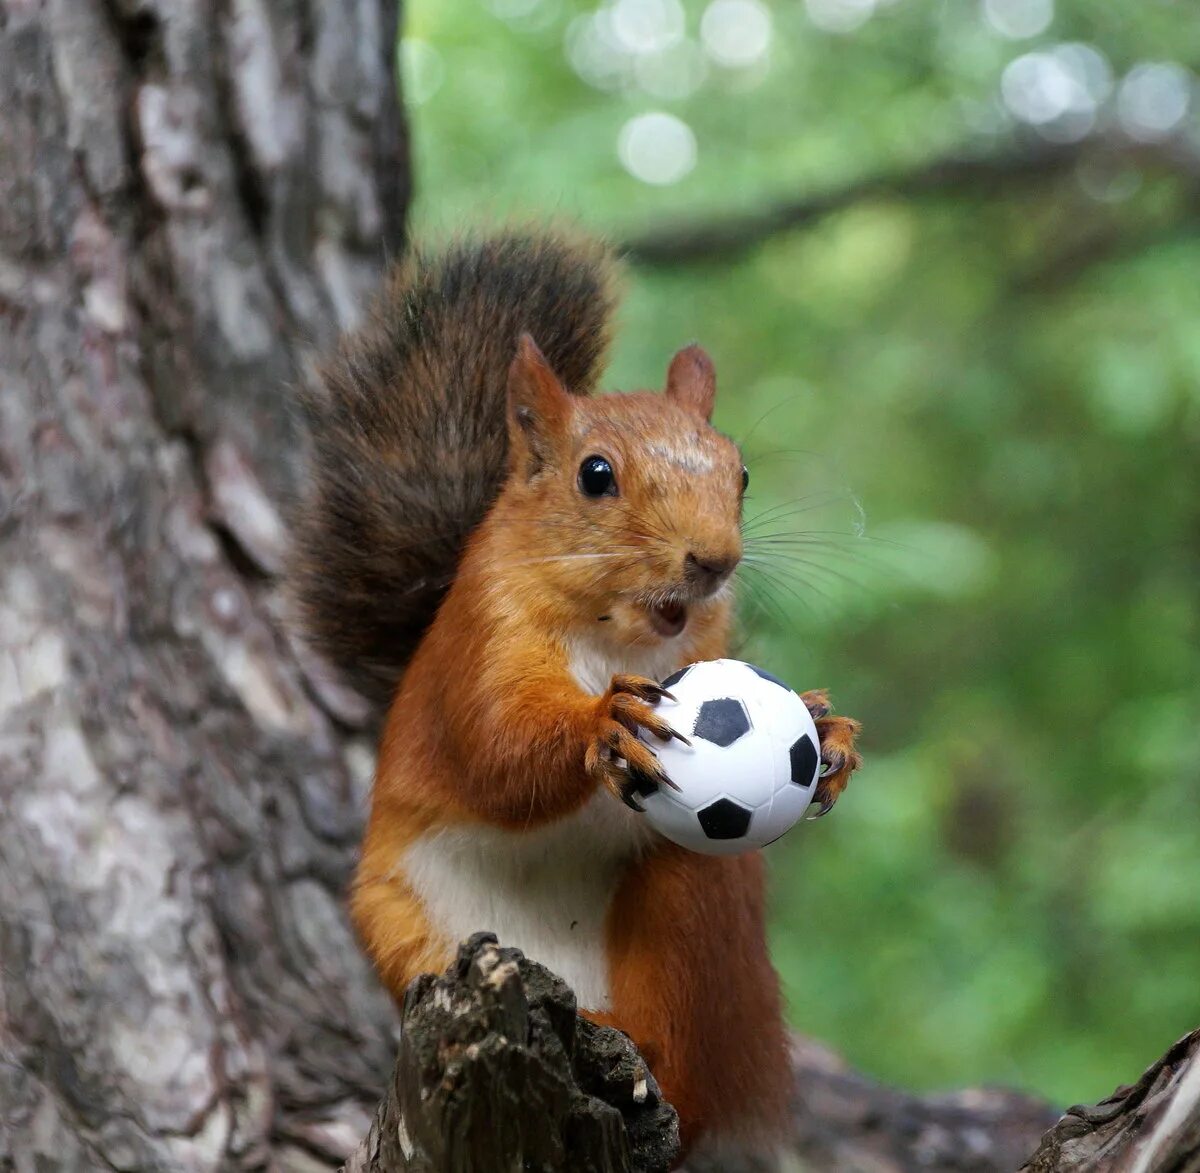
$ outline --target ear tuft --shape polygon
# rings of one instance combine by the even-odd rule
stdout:
[[[706,351],[698,345],[693,344],[677,352],[669,366],[665,391],[667,397],[701,416],[706,420],[711,421],[716,395],[716,376],[713,364]]]

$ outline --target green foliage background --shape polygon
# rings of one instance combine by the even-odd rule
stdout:
[[[745,652],[803,687],[830,686],[841,709],[863,719],[867,764],[831,819],[804,827],[774,848],[774,948],[795,1023],[882,1078],[918,1087],[1002,1080],[1069,1102],[1104,1096],[1200,1021],[1200,461],[1200,238],[1195,234],[1197,191],[1159,167],[1122,163],[942,198],[873,197],[730,258],[633,269],[610,383],[659,386],[669,353],[696,337],[714,354],[721,381],[718,425],[746,442],[753,478],[749,515],[781,506],[774,529],[808,535],[747,584]],[[621,239],[698,216],[739,214],[951,153],[996,150],[1022,140],[996,99],[1003,68],[1021,53],[1081,41],[1104,53],[1117,80],[1142,60],[1200,64],[1200,20],[1186,0],[1061,0],[1049,28],[1027,41],[1000,37],[974,1],[898,0],[846,35],[821,31],[800,0],[774,4],[770,64],[749,70],[713,70],[692,96],[663,102],[630,85],[597,90],[576,76],[563,49],[569,23],[595,6],[547,0],[415,0],[407,6],[405,59],[415,143],[418,236],[501,219],[567,217]],[[699,144],[696,168],[679,183],[655,188],[625,172],[615,149],[622,123],[647,110],[667,110],[689,123]],[[688,35],[695,36],[703,4],[687,4]]]

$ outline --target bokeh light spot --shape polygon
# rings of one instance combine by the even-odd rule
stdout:
[[[1050,122],[1067,111],[1076,95],[1073,78],[1049,53],[1038,52],[1024,55],[1010,62],[1003,72],[1001,80],[1001,93],[1007,107],[1019,120],[1036,125]]]
[[[656,185],[669,185],[681,181],[694,167],[698,156],[695,136],[689,125],[673,115],[663,112],[650,112],[628,119],[618,135],[618,153],[621,163],[630,174],[643,182]]]
[[[876,9],[876,0],[805,0],[806,9],[811,22],[824,31],[836,33],[848,33],[860,28],[870,19]]]
[[[429,42],[418,38],[404,38],[401,43],[401,74],[405,99],[408,104],[415,106],[422,105],[434,96],[444,80],[445,70],[441,55]]]
[[[1049,49],[1025,54],[1009,63],[1001,77],[1001,95],[1005,105],[1015,118],[1037,128],[1044,137],[1057,141],[1073,141],[1083,137],[1094,127],[1099,106],[1112,90],[1111,72],[1106,58],[1092,46],[1080,43],[1066,43]]]
[[[720,65],[733,68],[743,68],[756,64],[765,58],[770,47],[772,28],[770,12],[760,0],[713,0],[706,8],[701,20],[700,31],[705,50],[710,58]]]
[[[680,0],[617,0],[611,10],[611,26],[616,39],[625,50],[632,54],[658,53],[682,39],[685,25],[684,13]]]
[[[695,41],[684,39],[658,53],[639,56],[634,63],[634,74],[639,88],[653,97],[663,100],[679,100],[689,97],[702,86],[709,72],[704,55]]]
[[[1054,16],[1054,0],[982,0],[983,15],[990,27],[999,34],[1011,39],[1026,39],[1043,33],[1050,25]]]
[[[604,90],[619,89],[626,80],[630,71],[630,58],[614,29],[611,9],[603,8],[591,14],[578,17],[567,28],[565,44],[568,61],[580,78],[593,87]]]
[[[1132,137],[1144,141],[1160,140],[1172,134],[1187,113],[1192,98],[1193,78],[1187,70],[1173,62],[1142,63],[1132,69],[1121,83],[1117,100],[1117,112],[1122,129]]]

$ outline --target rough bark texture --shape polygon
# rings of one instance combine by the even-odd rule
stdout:
[[[1200,1029],[1182,1038],[1133,1085],[1123,1086],[1094,1107],[1073,1106],[1047,1135],[1019,1173],[1073,1173],[1080,1170],[1103,1170],[1107,1173],[1197,1173],[1200,1169]]]
[[[0,1168],[184,1170],[328,1167],[362,1137],[392,1061],[393,1012],[355,948],[342,906],[370,773],[370,741],[338,729],[362,714],[332,689],[317,692],[283,638],[271,575],[279,567],[284,534],[279,509],[294,481],[298,449],[289,406],[310,346],[326,345],[377,283],[386,250],[400,248],[408,168],[394,88],[395,5],[385,0],[0,0]]]
[[[679,1151],[676,1112],[662,1101],[656,1083],[629,1040],[620,1032],[578,1019],[573,992],[561,980],[514,949],[500,949],[491,934],[478,934],[461,947],[456,963],[442,978],[422,977],[407,991],[398,1061],[389,1090],[369,1134],[345,1166],[346,1173],[391,1170],[419,1173],[480,1173],[509,1169],[572,1173],[665,1173]]]
[[[638,1059],[618,1035],[575,1022],[566,989],[543,971],[476,943],[449,977],[414,987],[392,1092],[374,1114],[394,1060],[396,1016],[354,945],[342,905],[373,765],[367,710],[287,638],[277,582],[300,447],[290,404],[313,351],[351,323],[401,239],[409,174],[392,75],[396,7],[383,0],[0,0],[0,1170],[332,1170],[370,1133],[352,1168],[404,1168],[399,1123],[433,1169],[439,1144],[533,1146],[544,1169],[658,1169],[670,1144],[669,1109],[633,1097]],[[1010,1170],[1034,1147],[1048,1109],[1006,1092],[911,1098],[854,1076],[819,1048],[797,1044],[796,1154],[815,1170]],[[1145,1170],[1195,1167],[1195,1039],[1121,1100],[1164,1140]],[[1138,1136],[1103,1111],[1066,1117],[1028,1169],[1120,1167],[1079,1163],[1089,1144]],[[545,1130],[492,1133],[480,1105],[538,1107]]]

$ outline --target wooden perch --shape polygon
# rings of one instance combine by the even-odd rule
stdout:
[[[478,933],[461,946],[455,962],[441,978],[426,974],[412,982],[405,999],[398,1059],[389,1089],[367,1137],[344,1166],[345,1173],[486,1173],[520,1169],[582,1173],[666,1173],[679,1150],[676,1112],[662,1100],[657,1084],[628,1038],[614,1029],[597,1026],[577,1015],[574,994],[563,981],[513,948],[500,948],[492,934]]]
[[[1133,1085],[1121,1087],[1094,1107],[1073,1106],[1044,1137],[1033,1156],[1021,1168],[1020,1173],[1066,1173],[1077,1170],[1102,1170],[1108,1173],[1196,1173],[1200,1168],[1200,1028],[1183,1037]]]

